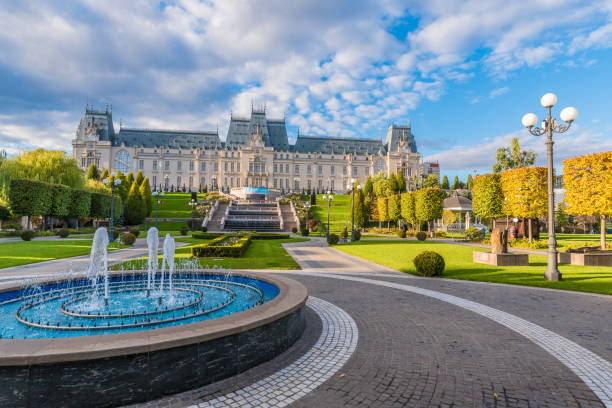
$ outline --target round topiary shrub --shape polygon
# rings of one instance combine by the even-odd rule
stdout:
[[[406,238],[406,231],[402,228],[399,229],[397,234],[399,238]]]
[[[424,231],[420,231],[415,234],[416,238],[420,241],[425,241],[427,237],[427,235]]]
[[[445,231],[441,230],[436,230],[435,233],[435,237],[438,238],[443,238],[447,237],[447,235]]]
[[[292,227],[292,233],[296,234],[298,231],[297,227]]]
[[[180,232],[182,236],[186,236],[188,232],[188,228],[186,227],[181,227],[180,230]]]
[[[27,241],[31,241],[34,236],[35,236],[35,232],[31,230],[24,230],[20,235],[22,240]]]
[[[136,239],[136,236],[130,232],[126,232],[122,234],[121,235],[121,242],[126,245],[133,245]]]
[[[441,276],[445,268],[445,262],[443,257],[439,254],[435,252],[431,251],[424,251],[415,257],[413,261],[416,271],[419,275],[427,277],[436,276]]]
[[[339,240],[339,236],[336,234],[332,234],[334,233],[330,234],[329,234],[327,238],[327,241],[329,245],[334,245],[338,244]]]
[[[465,232],[465,236],[467,240],[472,241],[476,241],[481,240],[485,238],[485,234],[484,230],[481,230],[473,227],[469,227]]]
[[[133,227],[129,229],[129,233],[133,234],[136,238],[137,236],[138,238],[140,231],[139,227]]]
[[[57,233],[58,236],[62,238],[67,238],[70,234],[70,233],[69,229],[65,228],[61,228]]]

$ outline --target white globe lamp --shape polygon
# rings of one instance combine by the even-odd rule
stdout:
[[[530,128],[536,125],[538,121],[537,115],[536,115],[532,113],[528,113],[523,116],[522,121],[523,126]]]
[[[578,110],[573,107],[567,107],[561,111],[560,116],[563,121],[570,123],[574,121],[577,118],[578,114]]]
[[[548,93],[541,97],[541,105],[546,108],[547,108],[551,107],[555,105],[557,101],[557,96],[552,93]]]

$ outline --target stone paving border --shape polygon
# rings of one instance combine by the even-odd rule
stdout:
[[[255,407],[263,408],[270,407],[284,407],[308,394],[329,379],[345,364],[355,351],[358,340],[358,329],[356,323],[345,311],[331,303],[315,297],[310,297],[307,302],[307,306],[314,310],[319,316],[322,322],[322,332],[315,345],[305,354],[293,363],[271,375],[251,385],[190,407],[190,408],[219,407],[234,407],[238,406],[246,408]]]
[[[606,407],[612,407],[612,364],[589,350],[558,334],[526,320],[506,312],[472,301],[444,293],[403,284],[364,278],[333,274],[300,272],[304,275],[319,276],[337,279],[347,280],[383,286],[426,296],[452,304],[488,318],[520,334],[539,346],[565,365],[583,381],[599,398]]]

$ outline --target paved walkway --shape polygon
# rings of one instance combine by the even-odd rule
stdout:
[[[269,406],[314,407],[392,407],[612,407],[612,297],[496,284],[413,277],[345,254],[325,246],[322,239],[314,239],[309,242],[285,244],[287,250],[302,267],[302,271],[277,271],[302,282],[308,287],[310,295],[339,308],[356,322],[356,328],[350,331],[358,336],[357,347],[344,366],[319,386],[302,396],[297,386],[285,394],[276,392],[294,379],[285,369],[308,357],[331,323],[315,308],[307,314],[308,330],[294,347],[272,361],[227,380],[185,393],[143,404],[147,407],[188,406]],[[320,374],[315,367],[302,366],[300,376],[317,378]],[[236,395],[250,395],[248,404],[232,405]],[[270,395],[274,395],[273,403],[266,405]],[[283,380],[279,383],[272,381],[280,375]],[[244,394],[254,389],[260,390],[253,394]],[[333,332],[350,330],[338,328]],[[261,384],[269,384],[262,391]]]

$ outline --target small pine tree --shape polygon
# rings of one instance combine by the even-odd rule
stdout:
[[[368,177],[365,184],[364,190],[363,190],[365,195],[368,197],[372,198],[373,196],[373,185],[372,178],[373,177],[369,176]]]
[[[470,191],[473,187],[473,179],[471,174],[469,174],[467,180],[467,189],[470,189]]]
[[[130,171],[127,175],[126,174],[125,180],[128,184],[127,189],[130,190],[135,180],[134,177],[133,172]],[[137,189],[139,186],[138,184]]]
[[[144,178],[140,186],[139,191],[142,198],[144,202],[146,209],[146,216],[148,216],[152,213],[153,205],[153,198],[148,178]],[[135,185],[138,185],[137,181]]]
[[[98,180],[100,179],[100,173],[95,163],[91,163],[87,171],[86,176],[87,179]]]
[[[141,186],[143,182],[144,178],[142,171],[138,171],[136,176],[135,181],[139,187],[140,186]]]
[[[400,170],[398,170],[396,178],[397,182],[398,189],[398,193],[402,193],[403,192],[406,190],[406,184],[404,176],[402,171]]]
[[[392,193],[397,193],[398,189],[398,185],[397,180],[394,174],[392,173],[390,173],[387,179],[388,181],[389,186]]]
[[[460,184],[458,176],[455,176],[453,184],[452,189],[455,190],[460,188]]]
[[[110,177],[110,173],[108,169],[104,169],[101,175],[100,179],[102,180],[106,179]]]
[[[447,176],[445,175],[443,178],[441,185],[441,188],[445,190],[449,190],[450,188],[450,186],[449,181]]]
[[[146,208],[141,195],[138,188],[135,183],[133,183],[128,195],[124,210],[124,219],[128,225],[136,225],[140,224],[144,222],[146,216],[145,214]]]

